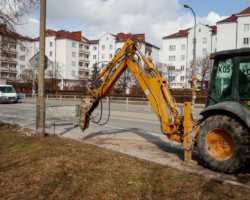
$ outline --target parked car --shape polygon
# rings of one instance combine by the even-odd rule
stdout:
[[[13,103],[17,103],[18,101],[17,95],[15,89],[10,85],[0,85],[0,103],[8,103],[12,102]]]

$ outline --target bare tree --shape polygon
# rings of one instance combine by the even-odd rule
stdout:
[[[201,89],[205,89],[208,85],[210,80],[211,71],[212,73],[213,61],[208,57],[210,56],[206,55],[204,56],[198,57],[196,61],[197,69],[196,67],[196,71],[198,82],[197,80],[198,85]],[[187,77],[192,84],[193,81],[193,71],[192,69],[193,61],[190,61],[190,68],[188,72],[188,77]]]
[[[170,86],[173,81],[175,81],[176,76],[178,76],[178,75],[181,71],[181,69],[177,69],[171,64],[167,64],[158,62],[156,66],[156,68],[162,77],[166,77],[167,79],[168,85]]]
[[[19,74],[17,78],[20,83],[33,83],[33,82],[35,79],[34,75],[35,77],[34,69],[30,67],[24,70]]]
[[[20,21],[22,17],[28,14],[32,11],[33,8],[38,8],[40,1],[38,0],[0,0],[0,29],[4,28],[6,32],[6,34],[10,37],[14,37],[18,36],[14,33],[15,31],[15,26],[21,24]]]
[[[127,68],[119,78],[115,84],[114,86],[114,90],[118,93],[121,93],[125,91],[126,89],[126,88],[130,87],[133,80],[133,76],[134,77],[128,68]]]
[[[199,80],[201,84],[201,89],[207,88],[206,87],[206,82],[207,84],[208,85],[211,73],[212,72],[213,62],[209,57],[207,54],[206,56],[198,58],[197,61],[197,74],[199,78]]]
[[[50,89],[51,91],[55,89],[56,91],[57,89],[57,83],[59,78],[60,80],[63,76],[62,77],[63,70],[59,63],[60,62],[50,62],[49,66],[46,70],[45,75],[45,77],[51,79]]]

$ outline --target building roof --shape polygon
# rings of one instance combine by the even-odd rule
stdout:
[[[229,22],[236,21],[238,16],[246,15],[250,15],[250,7],[247,8],[239,13],[237,14],[233,14],[229,17],[217,22],[218,23]]]
[[[163,39],[168,38],[173,38],[186,37],[188,35],[188,31],[192,28],[190,28],[183,30],[179,30],[179,32],[173,34],[163,37]],[[214,26],[204,25],[212,29],[212,33],[215,34],[217,33],[217,26]]]
[[[15,40],[15,39],[24,40],[33,41],[34,39],[24,36],[21,36],[20,34],[13,32],[15,31],[8,30],[5,24],[1,25],[0,26],[0,34],[6,36]]]
[[[136,40],[138,40],[142,42],[145,42],[145,34],[135,34],[127,33],[129,34],[123,33],[118,33],[117,35],[111,34],[112,35],[115,37],[116,37],[116,39],[121,41],[125,41],[129,39]]]
[[[46,36],[56,36],[58,38],[67,38],[75,40],[81,41],[81,31],[73,32],[71,32],[63,30],[58,31],[50,30],[51,29],[45,31],[45,33]]]
[[[188,32],[191,28],[190,28],[183,30],[179,30],[179,32],[173,34],[163,37],[163,39],[166,38],[180,37],[184,37],[187,36]]]

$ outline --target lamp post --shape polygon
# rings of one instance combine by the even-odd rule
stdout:
[[[192,72],[193,78],[193,92],[192,103],[193,107],[194,107],[196,96],[197,83],[196,68],[196,18],[195,14],[193,10],[189,5],[185,4],[184,5],[185,8],[189,8],[192,12],[194,16],[194,32],[193,47],[193,74]]]

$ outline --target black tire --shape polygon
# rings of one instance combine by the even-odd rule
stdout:
[[[232,173],[237,171],[243,168],[248,163],[250,154],[250,143],[249,134],[245,127],[244,127],[237,121],[231,117],[226,116],[222,115],[215,115],[207,118],[202,124],[198,132],[197,139],[197,148],[200,155],[201,160],[204,161],[204,165],[216,171],[227,173]],[[229,149],[228,154],[222,154],[227,151],[224,149]],[[214,136],[216,135],[221,137],[221,138]],[[220,154],[215,154],[219,152]]]

